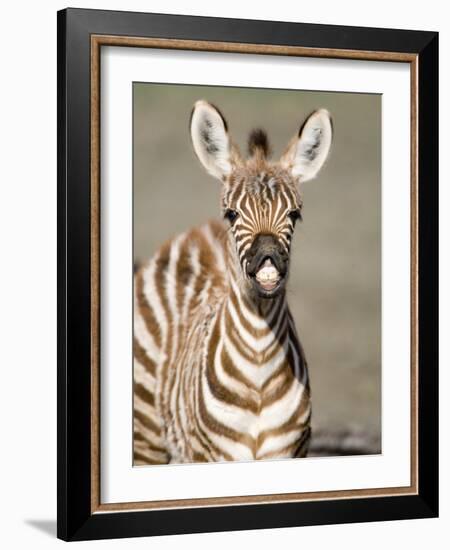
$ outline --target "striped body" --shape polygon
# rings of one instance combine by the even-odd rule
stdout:
[[[227,269],[229,253],[225,226],[218,222],[211,222],[171,240],[137,273],[135,283],[135,363],[134,370],[135,392],[135,435],[134,456],[135,464],[262,459],[305,455],[309,438],[310,408],[309,387],[306,363],[284,295],[258,308],[246,299],[233,276],[233,270]]]

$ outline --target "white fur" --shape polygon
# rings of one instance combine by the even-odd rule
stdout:
[[[281,159],[280,162],[285,168],[289,169],[294,177],[298,177],[302,182],[314,179],[324,164],[326,160],[330,150],[332,139],[332,127],[331,118],[329,112],[324,109],[320,109],[312,114],[305,123],[300,136],[295,140]],[[314,150],[311,155],[312,147]]]
[[[276,371],[281,365],[285,359],[286,355],[286,351],[281,348],[271,360],[266,362],[262,365],[260,365],[250,362],[243,358],[233,345],[229,338],[225,334],[224,345],[226,350],[232,362],[239,367],[240,372],[258,388],[262,388],[264,384]]]
[[[214,107],[204,100],[199,100],[195,104],[191,120],[191,134],[192,142],[195,152],[205,169],[213,176],[220,179],[230,174],[231,170],[230,151],[230,140],[222,118],[218,111]],[[216,149],[213,151],[208,151],[208,144]],[[206,134],[208,138],[208,142],[205,141],[204,134]]]
[[[195,294],[195,284],[198,277],[201,269],[199,261],[199,250],[197,246],[192,245],[189,250],[190,259],[190,263],[192,267],[192,273],[186,286],[185,290],[185,294],[183,304],[181,317],[184,323],[186,323],[188,319],[189,310],[189,306],[192,299]]]
[[[145,416],[151,419],[153,423],[157,426],[161,424],[161,419],[159,415],[153,406],[149,404],[142,399],[135,392],[134,397],[133,405],[135,410],[141,412]]]
[[[177,300],[176,296],[177,288],[177,265],[180,253],[180,248],[185,238],[185,234],[183,233],[177,237],[172,241],[172,245],[170,249],[170,256],[168,268],[168,276],[165,285],[166,294],[172,318],[175,325],[179,325],[179,311],[177,305]],[[174,331],[172,339],[172,357],[175,357],[178,345],[178,331]]]
[[[251,449],[244,444],[236,442],[224,435],[219,434],[209,429],[203,424],[199,410],[198,399],[197,401],[197,420],[207,434],[209,439],[217,446],[232,457],[233,460],[252,460],[254,457]],[[211,392],[205,376],[201,380],[205,403],[209,414],[218,422],[224,422],[226,425],[231,426],[230,420],[233,416],[232,409],[225,403],[216,399]],[[240,409],[235,411],[240,413]],[[241,413],[245,415],[245,410]],[[231,412],[230,419],[228,417]]]
[[[159,256],[159,252],[156,252],[147,269],[144,270],[143,275],[144,289],[144,294],[148,303],[152,307],[157,321],[161,328],[161,332],[163,336],[163,340],[161,348],[164,349],[167,332],[167,318],[156,287],[155,276],[156,267]]]
[[[155,392],[156,383],[155,378],[148,371],[139,361],[135,359],[134,362],[134,373],[135,381],[140,384],[150,392]]]

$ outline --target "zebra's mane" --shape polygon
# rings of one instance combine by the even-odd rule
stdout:
[[[248,140],[248,152],[251,157],[259,156],[265,159],[269,158],[271,154],[271,149],[267,134],[262,128],[258,128],[251,131]]]

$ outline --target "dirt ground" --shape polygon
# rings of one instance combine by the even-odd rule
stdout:
[[[381,95],[223,88],[134,83],[134,255],[137,262],[147,259],[168,238],[192,226],[219,215],[219,183],[206,174],[194,155],[190,142],[188,123],[191,109],[197,99],[207,99],[219,107],[227,119],[232,136],[243,151],[250,128],[262,127],[267,130],[276,158],[281,153],[304,119],[315,108],[326,107],[332,114],[334,126],[334,141],[330,158],[317,179],[304,184],[304,220],[296,230],[288,291],[289,301],[309,363],[313,404],[313,432],[331,434],[351,430],[367,435],[379,447],[381,427]]]

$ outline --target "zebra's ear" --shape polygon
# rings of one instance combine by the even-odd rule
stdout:
[[[193,147],[196,154],[202,164],[211,175],[217,178],[222,179],[230,174],[232,169],[232,147],[225,118],[215,106],[203,100],[199,100],[195,104],[191,114],[190,125],[190,130]]]
[[[294,177],[299,178],[301,182],[307,181],[314,178],[318,173],[325,162],[329,153],[332,141],[333,130],[331,117],[328,111],[323,108],[312,113],[305,121],[301,127],[298,134],[291,142],[280,160],[280,164],[291,172]]]

